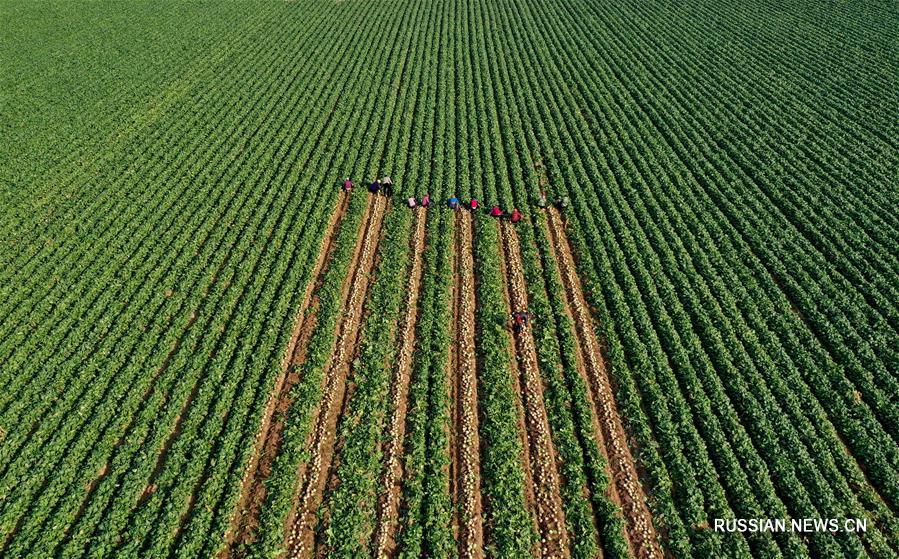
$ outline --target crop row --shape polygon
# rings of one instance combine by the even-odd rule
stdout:
[[[639,231],[639,225],[632,223],[627,223],[622,222],[618,224],[613,223],[607,230],[616,232],[616,234],[623,235],[623,233],[619,233],[617,232],[630,231]],[[570,153],[579,153],[585,162],[589,163],[591,159],[596,157],[596,151],[586,150],[578,150],[576,146],[572,144],[571,148],[573,148]],[[646,295],[647,299],[651,300],[655,300],[659,299],[665,301],[670,301],[679,296],[672,293],[668,295],[663,294],[659,295],[653,294]],[[610,208],[626,208],[629,202],[625,200],[618,200],[614,202],[603,204],[603,207]],[[572,79],[570,77],[561,77],[552,81],[552,83],[567,83],[578,84],[578,79]],[[598,207],[594,206],[595,208],[581,214],[585,216],[583,219],[587,219],[591,215],[597,215]],[[586,104],[578,104],[582,107],[601,107],[603,104],[591,103]],[[635,160],[640,160],[636,158],[641,158],[645,157],[644,155],[634,156],[634,152],[628,152],[627,157],[635,157]],[[601,134],[601,131],[591,127],[591,131],[593,135]],[[610,176],[611,184],[615,184],[616,180],[616,175]],[[602,173],[589,173],[588,176],[602,176]],[[692,328],[689,322],[685,323],[682,325],[688,329]],[[611,129],[615,130],[621,127],[621,125],[615,122],[615,126]],[[697,314],[693,317],[695,321],[701,319],[701,315]],[[591,245],[591,249],[595,254],[597,245]],[[641,153],[653,153],[652,149],[645,150]],[[644,176],[651,176],[645,171],[639,171]],[[630,194],[632,196],[636,195],[638,191],[631,191]],[[645,137],[646,135],[646,131],[641,129],[641,134]],[[635,266],[629,262],[626,266],[630,267]],[[734,390],[733,394],[738,394],[740,393],[735,391],[739,389],[732,389]],[[632,136],[631,139],[632,141],[638,137]],[[645,87],[639,89],[642,91],[646,91]],[[608,134],[602,134],[600,137],[608,136]],[[566,114],[566,111],[558,111],[563,114]],[[646,254],[651,254],[651,252],[642,251]],[[576,190],[575,194],[575,198],[577,197],[578,193]],[[569,114],[575,114],[571,111],[568,111]],[[625,176],[622,174],[617,174],[617,176]],[[576,179],[580,182],[584,179]],[[569,180],[567,184],[573,184]],[[647,223],[645,219],[641,223]],[[720,363],[717,367],[723,367]],[[573,58],[577,59],[577,54]],[[744,330],[743,335],[747,335]],[[578,71],[584,72],[584,69]],[[588,95],[586,92],[582,95]],[[594,90],[590,90],[591,94]],[[623,112],[619,114],[627,114]],[[573,175],[571,179],[575,179]],[[655,246],[659,246],[657,242]],[[823,494],[821,498],[825,498]],[[576,206],[578,203],[576,199]],[[749,458],[750,454],[746,456]],[[609,83],[609,80],[605,81]],[[558,145],[557,143],[552,145]],[[633,305],[629,305],[633,308]],[[711,335],[711,332],[707,333]],[[696,357],[699,357],[698,353]],[[807,481],[811,483],[811,480]],[[810,486],[814,488],[814,485]],[[747,412],[748,414],[748,407]]]

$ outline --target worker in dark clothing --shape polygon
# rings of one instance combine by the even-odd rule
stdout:
[[[393,194],[393,182],[390,176],[386,176],[381,180],[382,189],[383,195],[390,198]]]
[[[346,177],[343,183],[343,188],[346,193],[348,193],[352,190],[353,186],[353,184],[349,177]]]
[[[510,218],[512,223],[517,223],[522,219],[522,215],[521,214],[517,208],[514,208],[511,214]]]
[[[513,323],[513,328],[515,333],[521,333],[527,325],[529,320],[529,313],[526,311],[517,311],[512,313]]]
[[[567,208],[570,204],[570,199],[566,196],[559,196],[556,201],[556,207],[560,210]]]
[[[381,188],[381,181],[378,179],[374,180],[369,186],[369,189],[370,193],[374,194],[378,194],[378,193]]]

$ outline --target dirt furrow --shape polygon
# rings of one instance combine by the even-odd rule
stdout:
[[[541,536],[541,556],[546,557],[569,557],[569,544],[562,505],[555,453],[551,438],[547,415],[544,405],[542,383],[539,372],[536,351],[530,325],[514,335],[518,365],[522,380],[522,393],[533,477],[538,525]],[[510,306],[513,311],[527,310],[527,297],[518,241],[513,224],[503,221],[500,225]]]
[[[314,531],[316,524],[316,512],[320,504],[330,469],[336,438],[336,425],[342,404],[351,361],[356,352],[363,313],[363,306],[372,276],[372,268],[377,247],[380,237],[382,221],[387,202],[384,197],[374,196],[370,204],[369,221],[357,246],[362,245],[350,266],[353,277],[343,308],[342,318],[338,331],[336,345],[327,370],[323,395],[311,440],[310,458],[301,469],[301,494],[296,504],[287,541],[290,557],[310,557],[314,550]]]
[[[380,500],[375,540],[375,556],[379,558],[393,557],[395,548],[395,535],[401,491],[403,442],[405,434],[405,422],[410,374],[415,343],[415,328],[418,315],[417,310],[422,271],[422,256],[425,240],[426,211],[419,207],[415,212],[415,227],[410,248],[412,254],[404,315],[399,333],[400,346],[397,358],[397,369],[392,383],[391,396],[391,415],[388,434],[388,443],[385,450],[385,468],[383,480],[383,491]]]
[[[349,204],[349,196],[343,195],[336,210],[329,219],[315,265],[305,290],[301,305],[295,318],[291,337],[283,356],[279,375],[268,398],[254,444],[253,452],[243,476],[238,500],[232,515],[229,528],[225,535],[226,543],[224,556],[232,556],[232,546],[250,542],[258,522],[258,515],[265,498],[264,482],[269,475],[272,463],[280,447],[280,441],[284,426],[284,415],[290,406],[288,395],[299,378],[294,371],[303,361],[306,344],[315,324],[316,291],[320,286],[332,254],[337,230]]]
[[[453,268],[453,296],[454,320],[452,326],[453,346],[451,351],[453,416],[451,485],[454,503],[454,529],[459,547],[459,556],[466,558],[483,558],[482,504],[480,490],[480,447],[477,410],[478,406],[475,341],[475,297],[471,215],[466,212],[457,212],[455,223],[455,246]]]
[[[554,255],[559,267],[566,294],[566,303],[575,323],[575,330],[579,354],[586,371],[594,408],[601,425],[603,452],[607,459],[616,493],[626,517],[629,544],[637,557],[646,558],[662,558],[662,554],[650,512],[646,504],[646,497],[638,478],[637,467],[629,448],[621,419],[619,415],[593,323],[580,280],[577,275],[571,250],[557,211],[551,208],[548,212],[548,221]]]

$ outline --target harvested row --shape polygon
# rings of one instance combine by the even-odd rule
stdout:
[[[254,445],[254,450],[242,479],[238,502],[231,519],[231,524],[225,536],[226,548],[247,543],[258,522],[258,512],[265,498],[264,481],[270,473],[272,461],[279,451],[281,434],[284,427],[285,414],[291,403],[289,396],[292,388],[299,380],[296,370],[303,361],[307,344],[315,323],[315,310],[317,306],[317,296],[314,292],[320,287],[333,250],[336,231],[349,204],[349,196],[344,196],[329,221],[318,256],[296,317],[290,343],[286,349],[282,365],[282,370],[267,401]]]
[[[418,303],[422,272],[422,257],[424,252],[426,215],[424,210],[417,210],[415,214],[415,228],[411,243],[412,259],[407,287],[407,296],[400,334],[400,345],[396,371],[392,384],[390,400],[391,416],[384,459],[385,463],[377,525],[375,538],[374,555],[379,558],[393,556],[395,549],[395,537],[403,473],[402,462],[403,442],[405,433],[407,400],[415,339],[415,329],[418,316]]]
[[[315,513],[318,508],[330,470],[335,441],[335,430],[345,394],[346,382],[352,358],[357,352],[359,327],[361,323],[364,299],[372,280],[370,275],[379,239],[387,199],[375,196],[367,209],[366,224],[350,266],[353,272],[351,281],[344,283],[342,320],[339,326],[336,345],[325,378],[324,396],[319,406],[315,427],[309,446],[311,457],[300,466],[300,485],[301,491],[288,524],[291,528],[287,542],[290,557],[305,557],[311,554],[314,544]]]
[[[627,439],[617,407],[593,324],[580,281],[576,273],[571,251],[556,209],[549,209],[548,220],[553,255],[558,266],[566,294],[567,308],[575,323],[578,359],[592,398],[595,414],[601,424],[601,432],[596,434],[608,463],[613,482],[611,489],[622,506],[626,516],[630,547],[635,556],[647,558],[662,556],[651,515],[646,504],[646,497],[638,477],[636,464],[627,444]]]
[[[467,212],[456,214],[455,229],[453,300],[453,347],[451,352],[453,416],[452,453],[453,460],[451,481],[454,505],[454,529],[461,557],[483,557],[483,535],[480,487],[480,466],[477,403],[477,391],[474,320],[475,301],[471,217]]]
[[[515,335],[516,356],[521,377],[522,396],[530,458],[537,520],[541,535],[541,552],[544,557],[565,557],[569,555],[568,538],[562,507],[554,447],[552,443],[543,397],[543,390],[538,368],[536,351],[530,329],[526,327]],[[517,236],[511,224],[502,221],[500,228],[504,266],[508,288],[508,301],[513,311],[527,310],[527,298]]]

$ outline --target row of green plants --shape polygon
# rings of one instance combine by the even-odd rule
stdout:
[[[618,225],[614,225],[610,226],[610,229],[615,231],[628,230],[636,230],[636,228],[640,226],[631,224],[626,224],[622,223]],[[604,207],[622,207],[627,206],[628,202],[620,200],[612,204],[603,204]],[[814,488],[814,473],[807,481],[803,479],[803,483],[809,483]],[[663,294],[661,297],[664,300],[669,300],[674,297],[677,297],[677,295],[672,294],[666,298]],[[631,151],[631,156],[636,160],[638,160],[637,154]],[[826,502],[827,498],[826,494],[819,497]],[[695,320],[700,320],[701,318],[698,313],[694,317]],[[737,388],[732,389],[732,393],[740,394],[739,393]],[[641,87],[640,90],[644,91],[648,91],[649,89],[645,87]],[[609,181],[614,183],[615,178],[613,174],[613,176],[609,178],[612,179]],[[631,196],[637,195],[637,192],[632,191]],[[685,323],[683,327],[689,328],[691,326]],[[645,137],[648,135],[644,133],[641,137]],[[852,546],[852,543],[842,545]],[[584,154],[585,159],[590,156]],[[570,83],[575,80],[566,80]],[[658,246],[658,243],[654,243],[655,246]],[[646,153],[646,151],[641,152],[636,153]],[[642,172],[646,175],[646,170]],[[709,335],[711,335],[711,331],[709,331]],[[617,129],[619,125],[614,128]],[[682,289],[685,291],[687,288]],[[851,553],[848,549],[846,550]],[[645,132],[644,130],[640,132]],[[705,312],[705,309],[702,310]],[[705,157],[709,157],[708,155]],[[645,222],[645,220],[641,222]],[[640,137],[640,135],[637,136]]]
[[[609,480],[593,433],[592,412],[583,381],[577,370],[572,324],[564,312],[561,282],[554,270],[544,264],[553,265],[543,224],[537,214],[532,214],[528,227],[517,227],[528,291],[528,309],[535,317],[533,329],[554,445],[561,461],[562,491],[563,504],[573,557],[594,557],[601,542],[605,556],[627,557],[621,512],[608,498]],[[502,135],[502,148],[508,181],[500,181],[498,195],[502,201],[514,201],[514,206],[530,207],[539,189],[539,179],[536,175],[535,161],[529,156],[535,146],[526,141],[522,119],[516,104],[508,100],[504,84],[511,90],[519,86],[508,73],[505,62],[510,54],[491,40],[489,47],[498,61],[488,71],[498,91],[487,93],[497,100],[496,117],[507,134]]]
[[[328,525],[320,527],[323,542],[330,555],[354,557],[369,553],[379,513],[378,502],[386,488],[379,486],[383,476],[384,447],[387,443],[386,421],[389,412],[391,385],[395,375],[401,316],[409,311],[404,306],[408,276],[412,260],[412,213],[397,208],[387,216],[377,279],[366,305],[369,314],[363,327],[358,366],[351,371],[351,379],[356,386],[339,427],[339,465],[336,475],[338,482],[337,490],[326,496],[322,509]],[[402,198],[408,189],[406,185],[417,181],[420,166],[407,166],[416,149],[412,139],[420,133],[420,111],[416,110],[419,98],[415,87],[410,87],[410,93],[391,100],[394,105],[389,129],[401,131],[373,152],[381,155],[374,169],[398,169],[402,174],[393,174],[397,182],[398,198]],[[407,33],[410,47],[398,79],[404,81],[414,74],[416,80],[421,80],[424,71],[416,63],[421,55],[421,28]],[[421,17],[419,11],[410,11],[404,15],[411,20]],[[419,313],[421,294],[412,311]]]
[[[105,439],[102,447],[94,447],[92,459],[93,467],[70,467],[66,474],[83,476],[83,485],[78,483],[79,487],[87,484],[100,471],[104,461],[96,455],[100,452],[108,453],[110,449],[118,448],[121,444],[116,442],[117,436],[110,432],[105,432],[99,428],[82,431],[80,428],[56,426],[53,431],[57,438],[50,441],[51,449],[55,452],[63,452],[67,448],[68,452],[60,457],[70,460],[83,456],[75,451],[88,452],[91,448],[93,437],[104,435]],[[111,412],[117,408],[117,399],[124,396],[113,397],[108,391],[109,387],[103,383],[98,381],[98,376],[102,377],[105,371],[91,368],[90,370],[82,371],[83,376],[77,379],[89,387],[99,405],[103,405],[107,411],[101,414],[93,413],[59,413],[55,418],[67,421],[70,425],[74,422],[84,422],[98,417],[110,421],[115,417],[125,425],[129,424],[128,416],[121,420],[122,415]],[[187,264],[192,259],[196,260],[200,249],[210,250],[209,254],[220,256],[229,256],[229,251],[220,251],[219,238],[214,242],[205,243],[208,232],[197,237],[197,246],[186,245],[180,253],[182,266],[188,268]],[[54,486],[44,487],[55,491],[47,498],[59,498],[58,490],[67,488],[68,478],[60,474],[59,469],[47,454],[38,448],[40,464],[54,469]],[[223,266],[219,264],[214,266],[200,267],[193,274],[197,283],[202,278],[206,281],[208,286],[216,284],[216,268]],[[133,382],[128,375],[119,374],[111,377],[116,382],[112,388],[126,390],[133,386]],[[119,362],[130,365],[129,373],[134,374],[141,371],[142,363],[128,362],[128,353],[111,355]],[[77,403],[85,411],[91,408],[83,406],[91,405],[92,400],[80,397],[77,391],[71,390],[64,393],[66,397],[75,397],[73,404]],[[145,400],[140,390],[134,390],[125,403],[132,406],[140,406]],[[203,283],[198,283],[198,287],[193,295],[202,301],[207,295],[209,288],[200,288]],[[242,213],[248,220],[253,214],[249,207],[236,204],[235,208],[242,208]],[[166,325],[171,329],[173,338],[181,334],[182,328],[172,328],[167,320]],[[231,231],[223,228],[215,232],[220,235],[225,233],[238,234],[240,229]],[[269,204],[272,200],[273,190],[259,190],[258,194],[269,194]],[[156,404],[166,399],[158,397],[165,393],[160,391],[153,400]],[[219,223],[219,220],[211,220],[205,223],[201,222],[205,226],[211,226]],[[98,320],[98,327],[107,328],[111,326],[103,321]],[[69,443],[56,442],[62,436],[69,437]],[[40,481],[42,477],[37,476],[26,478],[35,483]],[[128,309],[138,309],[146,312],[147,308],[136,305]],[[74,511],[77,501],[72,499],[76,503],[66,504]],[[109,355],[111,347],[103,351],[100,355]],[[133,340],[138,336],[132,331],[130,339]],[[184,320],[188,323],[193,322],[189,315]],[[237,197],[237,202],[243,202],[247,199]],[[165,294],[157,294],[160,298],[165,299]],[[43,510],[48,510],[52,507],[44,505]],[[146,376],[145,381],[150,381],[152,377]],[[36,442],[33,438],[32,443],[42,441],[39,437]],[[61,532],[56,532],[57,537],[61,537]],[[24,497],[28,494],[23,492],[20,496]],[[185,283],[185,287],[190,287],[190,283]],[[227,284],[225,280],[218,285]],[[111,366],[112,373],[117,370]],[[79,443],[75,448],[70,445]],[[149,398],[150,391],[145,392]],[[181,317],[189,313],[183,312]],[[115,338],[110,343],[116,343]],[[174,295],[168,299],[175,299]],[[174,316],[170,320],[174,323]],[[174,338],[169,344],[174,343]],[[172,368],[166,366],[166,370]],[[28,524],[21,526],[25,528]],[[153,342],[152,338],[148,341]]]
[[[299,372],[301,380],[291,398],[294,403],[288,413],[284,435],[284,442],[266,484],[269,494],[260,516],[262,522],[258,531],[259,539],[249,549],[250,556],[266,556],[280,549],[285,537],[284,529],[291,529],[283,524],[296,498],[296,471],[300,460],[305,460],[305,441],[310,428],[311,413],[320,399],[322,375],[334,341],[334,329],[340,308],[338,281],[345,276],[339,270],[345,268],[348,262],[340,263],[339,257],[341,253],[337,252],[325,279],[325,285],[332,284],[337,291],[328,306],[320,299],[316,328],[310,340],[305,361]],[[389,140],[388,127],[394,114],[398,118],[408,116],[400,111],[396,98],[386,100],[374,89],[367,94],[367,105],[360,104],[349,121],[382,116],[381,123],[373,122],[374,134],[364,126],[354,129],[356,133],[368,131],[367,142],[362,138],[344,143],[350,161],[356,161],[353,167],[364,169],[364,176],[377,173],[384,162],[385,145]],[[388,43],[394,56],[405,57],[407,53],[400,44]],[[363,63],[367,57],[357,55],[356,63]],[[402,28],[397,23],[392,31],[398,33]],[[323,529],[333,533],[333,523]],[[390,58],[384,57],[381,63],[388,64]],[[369,394],[363,393],[361,406]],[[394,68],[401,68],[399,64],[389,64]],[[396,180],[403,180],[399,175],[394,174]],[[324,541],[335,541],[325,536]],[[349,526],[347,530],[359,529]],[[348,541],[340,544],[352,545]]]
[[[176,423],[172,417],[176,412],[183,411],[190,411],[196,409],[195,415],[188,416],[192,419],[194,418],[198,421],[204,420],[207,427],[202,432],[198,432],[196,437],[184,437],[185,441],[190,441],[190,443],[185,442],[183,446],[176,445],[171,448],[170,452],[176,452],[175,456],[183,456],[187,454],[180,454],[181,448],[189,448],[196,453],[198,441],[203,441],[204,446],[217,439],[211,435],[218,429],[225,424],[222,420],[228,417],[228,426],[238,425],[238,421],[244,421],[241,414],[245,410],[252,410],[252,406],[247,406],[239,407],[237,412],[231,414],[230,411],[223,415],[219,413],[207,413],[203,398],[207,396],[206,388],[191,388],[189,383],[180,384],[182,392],[172,395],[181,398],[181,401],[186,401],[188,396],[193,393],[194,397],[190,399],[192,403],[190,410],[181,410],[179,405],[168,405],[169,419],[158,418],[158,429],[156,432],[155,438],[143,437],[139,434],[142,427],[143,423],[136,427],[138,434],[134,436],[133,440],[137,442],[143,441],[140,446],[140,454],[143,458],[145,466],[142,475],[148,477],[150,481],[157,481],[152,478],[158,474],[152,472],[146,473],[154,468],[154,463],[158,464],[160,460],[156,458],[154,449],[159,449],[164,447],[163,441],[168,439],[169,435],[165,431],[166,426],[170,426]],[[292,212],[296,212],[302,205],[301,201],[306,195],[301,191],[289,191],[291,190],[279,191],[276,187],[272,186],[266,189],[254,189],[250,193],[260,193],[264,192],[269,193],[269,207],[256,205],[251,202],[246,205],[244,211],[253,216],[254,220],[264,217],[272,216],[271,219],[275,221],[275,216],[281,216],[280,212],[288,209]],[[221,454],[213,459],[211,454],[209,460],[196,460],[189,463],[194,467],[198,474],[205,469],[208,469],[218,463],[223,466],[227,465],[232,467],[232,474],[239,469],[239,464],[234,464],[235,460],[231,458],[222,459],[229,456],[234,456],[234,452],[242,450],[242,445],[234,443],[236,439],[251,440],[252,434],[246,431],[242,432],[238,430],[232,432],[229,428],[229,440],[224,440],[215,443],[215,446],[210,449]],[[168,471],[163,470],[158,481],[172,482],[173,478],[175,483],[180,483],[177,488],[183,496],[187,492],[184,499],[173,501],[179,503],[174,506],[169,505],[169,509],[166,513],[167,520],[165,525],[171,526],[174,520],[175,524],[190,512],[194,503],[188,504],[187,496],[190,496],[191,491],[195,492],[200,489],[199,483],[188,482],[180,479],[174,479],[170,474],[174,471],[169,469]],[[308,248],[312,246],[311,239],[320,239],[322,232],[322,227],[320,226],[317,232],[311,227],[305,230],[302,225],[302,221],[298,221],[295,217],[306,215],[302,214],[294,213],[295,218],[291,219],[286,218],[280,221],[279,231],[288,231],[293,240],[286,245],[292,247],[298,245],[303,249],[303,244],[296,242],[300,240],[297,236],[300,232],[307,231],[305,239]],[[269,184],[273,185],[282,182],[275,178],[269,178],[265,173],[269,170],[277,176],[283,176],[287,174],[290,165],[284,165],[276,164],[278,160],[274,160],[269,164],[264,164],[259,166],[259,170],[244,179],[246,182],[234,185],[237,187],[247,184]],[[272,133],[277,133],[281,135],[281,139],[271,143],[279,149],[285,149],[293,144],[287,141],[288,134],[295,135],[298,133],[301,120],[293,116],[287,116],[291,113],[285,113],[280,117],[290,123],[292,127],[260,127],[258,130],[270,131]],[[242,232],[244,233],[243,242],[234,249],[238,255],[253,243],[265,238],[255,237],[246,233],[254,228],[265,230],[258,221],[248,224],[249,229],[245,230],[239,225],[239,221],[233,221],[233,223],[229,223],[234,229],[221,228],[221,232],[233,232],[232,234],[236,235]],[[94,506],[94,503],[104,503],[107,497],[99,500],[98,496],[105,495],[105,488],[112,488],[116,486],[110,481],[95,489],[97,490],[91,495],[92,501],[91,506],[79,512],[86,519],[95,517],[97,513],[92,511],[101,511],[106,507],[100,506]],[[209,483],[203,486],[203,495],[209,495],[209,500],[218,500],[218,496],[215,492],[223,489],[226,491],[230,490],[229,484],[219,477],[213,483]],[[152,400],[147,400],[147,407],[142,409],[143,417],[151,417],[149,412],[158,406],[167,404],[167,394],[161,390],[152,393]],[[144,519],[157,514],[156,511],[160,510],[156,501],[155,503],[152,495],[150,498],[139,503],[141,505],[147,505],[146,512],[140,516]],[[173,361],[172,366],[166,367],[166,372],[171,371],[173,375],[179,372],[183,373],[186,367],[188,369],[191,361],[185,358],[179,361]],[[231,297],[227,300],[239,300],[243,304],[253,304],[257,300],[248,296],[245,292],[238,289],[231,292]],[[220,321],[216,323],[215,327],[209,328],[208,332],[212,333],[216,333],[226,328],[231,328],[232,323],[224,319],[229,315],[223,311]],[[154,544],[166,544],[170,542],[172,533],[177,533],[177,530],[166,531],[160,527],[158,533],[165,536],[159,540],[153,540]],[[234,339],[232,336],[232,341],[214,342],[207,342],[210,353],[218,351],[219,346],[228,345],[237,348],[240,346],[234,346]],[[84,468],[85,481],[84,486],[100,470],[104,462],[100,462],[95,468]],[[237,371],[241,371],[245,369],[239,367],[245,358],[235,362],[229,361],[225,358],[221,358],[220,364],[216,367],[228,367],[235,366]],[[301,160],[296,153],[291,154],[284,152],[278,159],[292,162],[298,165]],[[222,289],[232,288],[227,280],[227,275],[223,278],[219,276],[217,284],[214,270],[211,274],[213,276],[212,283],[224,286]],[[139,481],[139,476],[128,478],[133,480],[129,486],[134,489],[133,495],[140,494],[142,485]],[[237,325],[241,327],[228,331],[232,333],[238,333],[243,332],[247,335],[247,339],[251,341],[255,339],[248,332],[244,332],[243,328],[243,324],[238,322]],[[227,388],[222,388],[222,393],[223,397],[220,406],[225,404],[227,410],[227,405],[228,399],[223,396],[230,393],[226,390],[231,390],[234,384],[228,384]],[[280,331],[271,324],[267,325],[264,323],[257,323],[259,328],[264,328],[266,332],[275,332]],[[122,469],[128,462],[127,455],[118,455],[114,464],[121,464]],[[273,281],[270,283],[266,281],[255,284],[258,286],[272,286],[266,288],[266,292],[281,284]],[[110,522],[106,522],[98,529],[105,534],[115,533],[115,529],[109,530]],[[317,207],[326,208],[331,204],[325,203],[325,196],[320,199],[312,199]],[[302,143],[298,144],[294,144],[297,148],[301,147],[308,151],[312,151],[316,146],[312,143]],[[223,198],[229,201],[233,199],[243,204],[248,198],[237,195],[233,195]],[[273,273],[282,269],[274,267],[275,262],[270,257],[266,264],[266,268],[273,270]],[[283,72],[288,68],[281,64],[274,64],[271,67],[279,72]],[[213,376],[209,376],[209,381],[214,387],[223,380]],[[122,526],[124,516],[119,514],[114,517],[117,524],[111,526]],[[69,505],[66,501],[66,505],[73,513],[78,505],[78,501],[73,498],[73,504]],[[259,371],[263,369],[258,362],[249,365],[252,371]],[[185,433],[192,433],[185,428],[194,424],[190,423],[188,418],[182,420]],[[114,471],[106,474],[102,481],[108,479],[115,479],[118,475]],[[294,274],[303,270],[303,266],[291,266],[291,273]],[[294,107],[302,106],[301,102],[285,103],[286,107]],[[323,212],[318,212],[311,217],[316,218],[327,217],[327,214]],[[270,194],[277,191],[281,199],[274,203],[274,199]],[[278,294],[282,299],[285,295],[289,295],[289,291],[283,289]],[[243,377],[236,373],[233,377],[228,377],[229,380],[233,379],[235,382]],[[79,527],[78,535],[79,539],[89,536],[89,532],[85,534],[81,532]],[[121,448],[130,452],[133,447],[133,443],[126,446],[122,446]],[[225,126],[220,137],[227,138],[227,126]],[[232,163],[229,167],[239,171],[243,167],[237,166]],[[244,390],[238,391],[242,395],[252,394],[252,392]],[[210,298],[210,305],[223,302]],[[254,85],[252,81],[245,82],[246,87],[250,88]],[[58,486],[64,487],[65,480],[60,478]],[[142,529],[146,529],[147,524],[144,522],[137,528]],[[210,267],[202,270],[205,275],[210,273]],[[60,532],[55,532],[56,536],[50,537],[64,537]],[[190,346],[186,343],[179,347],[185,347],[185,352]],[[281,258],[286,266],[290,260],[283,259],[283,254]],[[263,95],[267,91],[263,88],[258,88]],[[320,114],[322,114],[322,121],[327,114],[323,110]],[[289,204],[292,195],[295,202],[294,204]],[[300,260],[303,264],[310,259],[305,258]],[[252,266],[247,265],[246,270],[249,271],[253,269]],[[208,535],[204,535],[203,542],[208,541]],[[252,343],[246,347],[251,348],[257,347]],[[283,246],[277,243],[272,249]],[[94,550],[102,550],[107,548],[102,547],[98,547]],[[165,386],[160,379],[160,388]],[[198,355],[193,358],[205,354],[198,351]],[[198,320],[202,323],[203,316],[200,316]],[[118,449],[120,444],[116,444],[113,448]],[[223,516],[216,511],[220,520]],[[194,329],[193,331],[197,332],[206,330]],[[210,248],[214,249],[218,245],[211,245]],[[265,300],[261,300],[260,304],[265,305]],[[151,482],[150,486],[155,485],[161,486],[163,484],[152,484]],[[214,196],[205,198],[215,200]],[[165,460],[169,461],[169,455],[167,454]],[[290,169],[291,174],[295,173],[294,169]],[[298,177],[293,176],[291,180],[296,180]],[[250,386],[256,386],[247,380]],[[254,124],[251,119],[247,124]],[[120,501],[127,504],[127,499]],[[91,520],[91,525],[98,520]],[[120,491],[128,492],[129,490],[121,489]],[[273,347],[279,344],[273,344],[268,347]],[[250,423],[243,422],[245,427]],[[285,29],[285,33],[289,33],[289,29]],[[264,173],[262,175],[258,174],[260,170]],[[324,221],[319,220],[320,224],[323,225]],[[139,397],[139,391],[134,394]],[[192,537],[196,538],[197,534],[193,534]],[[271,103],[276,99],[269,99]],[[277,112],[272,115],[278,117]],[[185,254],[189,254],[188,250],[185,250]],[[48,536],[44,531],[44,538]],[[128,425],[127,419],[123,422]],[[246,348],[239,350],[245,352]],[[189,156],[189,151],[184,154]],[[272,343],[271,338],[267,342]],[[192,479],[200,479],[198,476]],[[324,192],[331,192],[329,189]],[[190,377],[184,380],[189,381]],[[73,546],[72,549],[79,549]],[[127,379],[122,379],[123,383]],[[203,406],[198,405],[203,402]],[[161,497],[156,498],[161,501]],[[179,359],[176,355],[175,360]],[[180,435],[176,442],[181,438]],[[311,184],[309,181],[305,184]],[[270,256],[275,253],[269,253]],[[250,262],[244,262],[246,265]],[[175,457],[170,460],[174,461]],[[244,313],[248,316],[252,315]],[[177,364],[177,368],[173,367]],[[224,221],[221,223],[228,223]]]
[[[758,237],[754,235],[747,239],[751,244],[749,250],[760,252],[763,256],[762,264],[770,266],[769,270],[773,270],[771,273],[780,278],[785,278],[791,285],[788,291],[793,287],[803,289],[807,286],[814,286],[821,283],[826,283],[826,279],[822,279],[819,277],[802,282],[797,282],[789,277],[796,274],[796,270],[801,270],[803,267],[797,264],[796,269],[786,269],[779,261],[782,257],[771,258],[769,250],[763,245],[756,245]],[[875,409],[888,410],[880,414],[886,426],[892,425],[892,408],[878,393],[881,391],[872,385],[868,375],[856,365],[849,367],[850,379],[855,380],[857,384],[861,389],[861,395],[873,394],[869,397],[877,403]],[[712,189],[712,195],[718,197],[722,205],[729,217],[738,223],[746,223],[743,216],[745,211],[736,209],[719,193]],[[808,298],[808,296],[800,292],[796,296],[801,298],[800,311],[805,315],[804,309],[814,307],[815,303]],[[884,445],[883,450],[889,453],[895,453],[895,445],[888,439],[883,440]],[[804,344],[804,347],[797,349],[796,353],[800,355],[812,349],[817,343],[812,344]],[[876,363],[870,360],[866,362],[871,365],[873,371],[882,370],[882,367],[877,367]],[[747,205],[751,204],[758,209],[758,205],[753,203],[749,198],[741,198]],[[885,376],[878,377],[889,386],[891,381]],[[836,358],[847,355],[845,350],[838,352]],[[881,427],[876,427],[871,433],[883,432]],[[859,408],[860,401],[851,407]],[[883,468],[879,465],[874,471],[879,471]],[[712,170],[710,173],[719,174],[717,170]],[[850,358],[849,363],[851,364],[854,359]],[[834,366],[829,366],[828,369],[832,370]],[[878,338],[875,336],[870,339],[874,340]],[[707,184],[711,185],[715,182],[708,182]],[[864,403],[860,409],[864,409]],[[881,414],[887,413],[885,417]],[[888,429],[889,433],[893,429]],[[747,229],[750,229],[747,223]],[[822,401],[827,400],[822,398]]]

